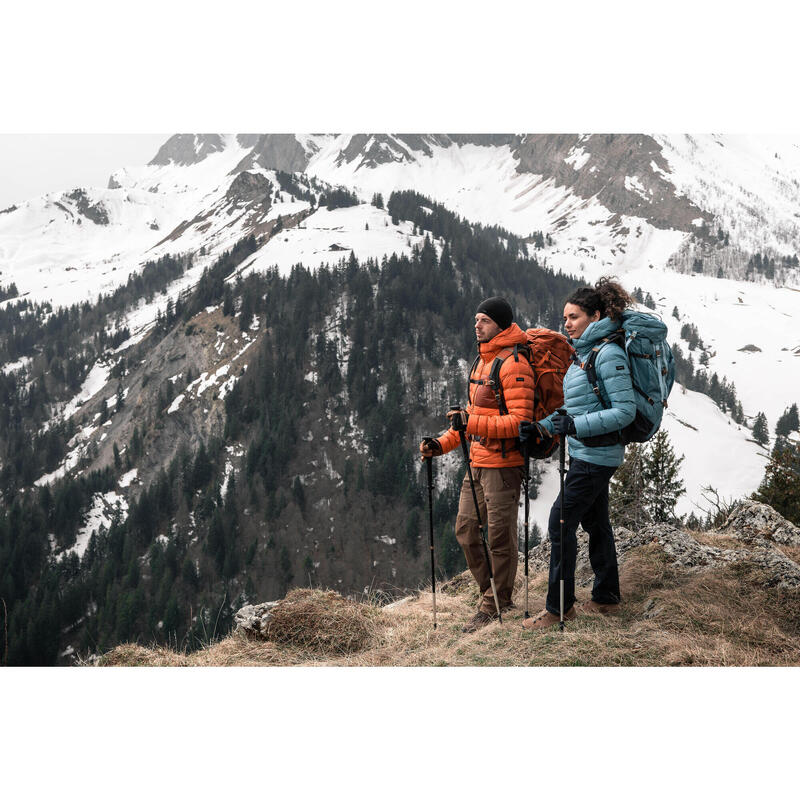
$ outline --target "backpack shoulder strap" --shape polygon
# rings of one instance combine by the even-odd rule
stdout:
[[[513,349],[510,348],[501,352],[501,355],[497,356],[492,363],[489,376],[486,382],[489,387],[494,391],[495,399],[498,405],[501,415],[509,414],[504,399],[502,387],[502,382],[500,378],[500,372],[503,364],[507,358],[513,354],[515,360],[519,361],[519,345],[514,345]]]
[[[592,352],[586,362],[582,363],[581,366],[584,370],[595,394],[604,408],[609,408],[601,392],[595,364],[600,351],[606,344],[613,343],[619,344],[623,350],[627,354],[624,344],[624,331],[621,329],[602,339],[600,344],[592,348]]]
[[[479,362],[481,357],[480,353],[478,353],[468,373],[469,377],[469,382],[482,385],[485,382],[482,380],[476,380],[472,378],[472,376]]]

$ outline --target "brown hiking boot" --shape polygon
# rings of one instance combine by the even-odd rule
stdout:
[[[547,609],[543,609],[539,614],[523,621],[523,628],[530,631],[535,630],[543,630],[559,623],[561,619],[559,615],[550,613]],[[564,620],[571,620],[575,618],[577,613],[573,605],[564,615]]]
[[[479,610],[462,629],[463,632],[468,633],[472,633],[489,624],[497,618],[497,613],[495,612],[491,614]]]
[[[579,610],[581,614],[592,615],[615,615],[619,613],[621,604],[619,603],[610,604],[598,603],[590,599],[580,605]]]

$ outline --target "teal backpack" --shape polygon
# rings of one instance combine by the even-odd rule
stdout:
[[[675,377],[675,366],[671,349],[666,340],[667,326],[654,315],[641,312],[627,311],[622,314],[621,327],[594,347],[588,360],[581,365],[594,391],[604,408],[609,407],[600,389],[595,364],[598,353],[606,343],[614,343],[623,348],[628,358],[636,403],[636,416],[633,422],[620,431],[581,439],[582,443],[588,446],[606,446],[612,444],[648,441],[659,429]]]

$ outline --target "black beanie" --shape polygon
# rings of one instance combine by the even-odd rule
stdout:
[[[478,307],[476,313],[483,313],[489,317],[503,330],[507,329],[512,323],[513,319],[513,312],[509,303],[503,297],[495,296],[484,300]]]

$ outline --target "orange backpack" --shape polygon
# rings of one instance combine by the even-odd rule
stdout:
[[[487,384],[493,389],[501,414],[508,413],[502,394],[502,384],[499,377],[500,370],[505,359],[513,353],[515,359],[520,354],[524,354],[532,366],[534,375],[534,410],[533,421],[541,420],[563,405],[563,379],[576,353],[564,335],[546,328],[531,328],[526,330],[527,345],[515,345],[505,356],[496,358],[492,364]],[[530,457],[537,458],[546,458],[554,451],[559,442],[559,437],[555,436],[542,440],[527,440],[525,447]]]

